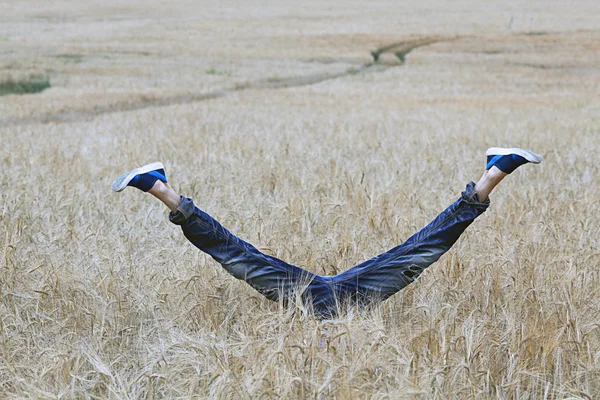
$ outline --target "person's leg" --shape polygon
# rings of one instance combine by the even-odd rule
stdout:
[[[273,257],[260,252],[252,245],[235,236],[209,215],[195,206],[191,199],[181,196],[167,184],[163,165],[158,162],[127,172],[117,179],[113,185],[113,190],[120,191],[129,186],[134,186],[152,195],[164,203],[171,211],[169,217],[172,223],[180,225],[185,236],[191,243],[221,264],[226,271],[236,278],[246,282],[270,300],[288,299],[299,291],[304,301],[310,298],[318,315],[330,314],[331,305],[335,303],[329,279],[312,273]]]
[[[179,205],[169,215],[171,222],[180,225],[185,237],[198,248],[209,255],[224,267],[226,271],[236,278],[246,282],[270,300],[286,299],[293,295],[300,290],[304,299],[308,296],[321,298],[330,295],[331,287],[322,277],[276,258],[262,253],[249,243],[242,240],[223,227],[219,222],[203,211],[196,207],[191,199],[182,196]]]
[[[165,204],[171,211],[171,212],[175,212],[181,201],[181,196],[176,192],[172,189],[168,183],[157,180],[150,190],[148,192]]]
[[[362,263],[341,274],[332,277],[332,281],[337,298],[348,303],[371,303],[385,299],[396,293],[415,280],[423,270],[438,260],[454,244],[469,225],[489,207],[489,194],[505,177],[520,165],[528,162],[537,163],[541,162],[541,156],[521,149],[503,149],[493,148],[488,150],[488,163],[484,174],[477,183],[470,182],[459,199],[442,212],[429,224],[401,245]]]
[[[470,182],[460,198],[437,216],[434,220],[402,244],[388,251],[333,277],[334,289],[338,298],[350,303],[370,303],[383,300],[396,293],[415,280],[425,268],[437,261],[457,240],[467,227],[480,215],[487,209],[490,201],[480,202],[475,189],[475,184]]]

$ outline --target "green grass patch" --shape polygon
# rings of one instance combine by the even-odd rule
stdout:
[[[231,71],[222,70],[218,70],[214,68],[210,68],[205,71],[206,74],[211,75],[230,76],[232,75]]]
[[[51,87],[50,79],[46,76],[36,75],[28,78],[17,80],[10,78],[0,82],[0,96],[11,94],[20,94],[37,93]]]

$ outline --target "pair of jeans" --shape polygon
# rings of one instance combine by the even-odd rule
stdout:
[[[429,266],[438,260],[453,245],[468,226],[487,209],[490,201],[480,202],[474,189],[475,184],[470,182],[459,198],[426,226],[402,244],[335,276],[320,276],[260,252],[252,245],[235,236],[209,215],[195,206],[192,200],[182,196],[178,209],[169,215],[171,222],[180,225],[186,238],[198,248],[212,257],[232,276],[247,283],[270,300],[287,302],[293,297],[310,302],[316,316],[323,318],[333,318],[348,305],[369,305],[385,300],[411,283]]]

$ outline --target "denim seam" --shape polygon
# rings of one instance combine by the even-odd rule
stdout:
[[[229,242],[229,238],[222,232],[217,229],[215,229],[212,225],[206,222],[199,219],[195,221],[195,222],[206,227],[210,228],[212,232],[213,232],[221,238],[227,239]],[[256,257],[258,255],[251,253],[248,249],[236,242],[236,241],[232,240],[231,243],[233,243],[237,248],[241,250],[245,253]],[[274,264],[267,259],[264,254],[260,253],[262,255],[257,257],[262,259],[263,259],[266,263],[272,267],[278,268],[278,266]],[[297,277],[297,273],[293,272],[294,277]],[[317,275],[308,271],[310,274]]]
[[[387,261],[389,262],[394,261],[400,257],[405,255],[414,248],[425,240],[425,237],[420,240],[404,251],[391,259]],[[449,219],[455,216],[459,212],[459,208],[457,210],[448,216],[438,224],[431,228],[431,230],[435,230]],[[370,267],[369,267],[362,272],[367,273],[381,266],[375,265]],[[340,281],[342,283],[354,278],[355,277],[350,277]],[[358,280],[358,274],[356,278]]]

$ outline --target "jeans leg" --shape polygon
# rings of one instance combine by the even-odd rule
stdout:
[[[315,274],[258,251],[255,247],[234,235],[213,218],[195,206],[191,199],[183,197],[177,210],[169,215],[171,222],[180,225],[186,238],[198,248],[209,255],[224,267],[226,271],[237,279],[245,281],[270,300],[286,299],[298,290],[302,290],[302,298],[312,297],[316,306],[331,304],[333,293],[328,279]]]
[[[489,207],[489,200],[483,203],[479,201],[474,190],[475,183],[470,182],[458,200],[441,213],[429,224],[402,244],[382,254],[364,262],[332,278],[334,289],[337,296],[347,302],[356,303],[370,303],[377,300],[383,300],[396,293],[415,280],[422,272],[426,268],[438,260],[454,244],[469,225]]]

